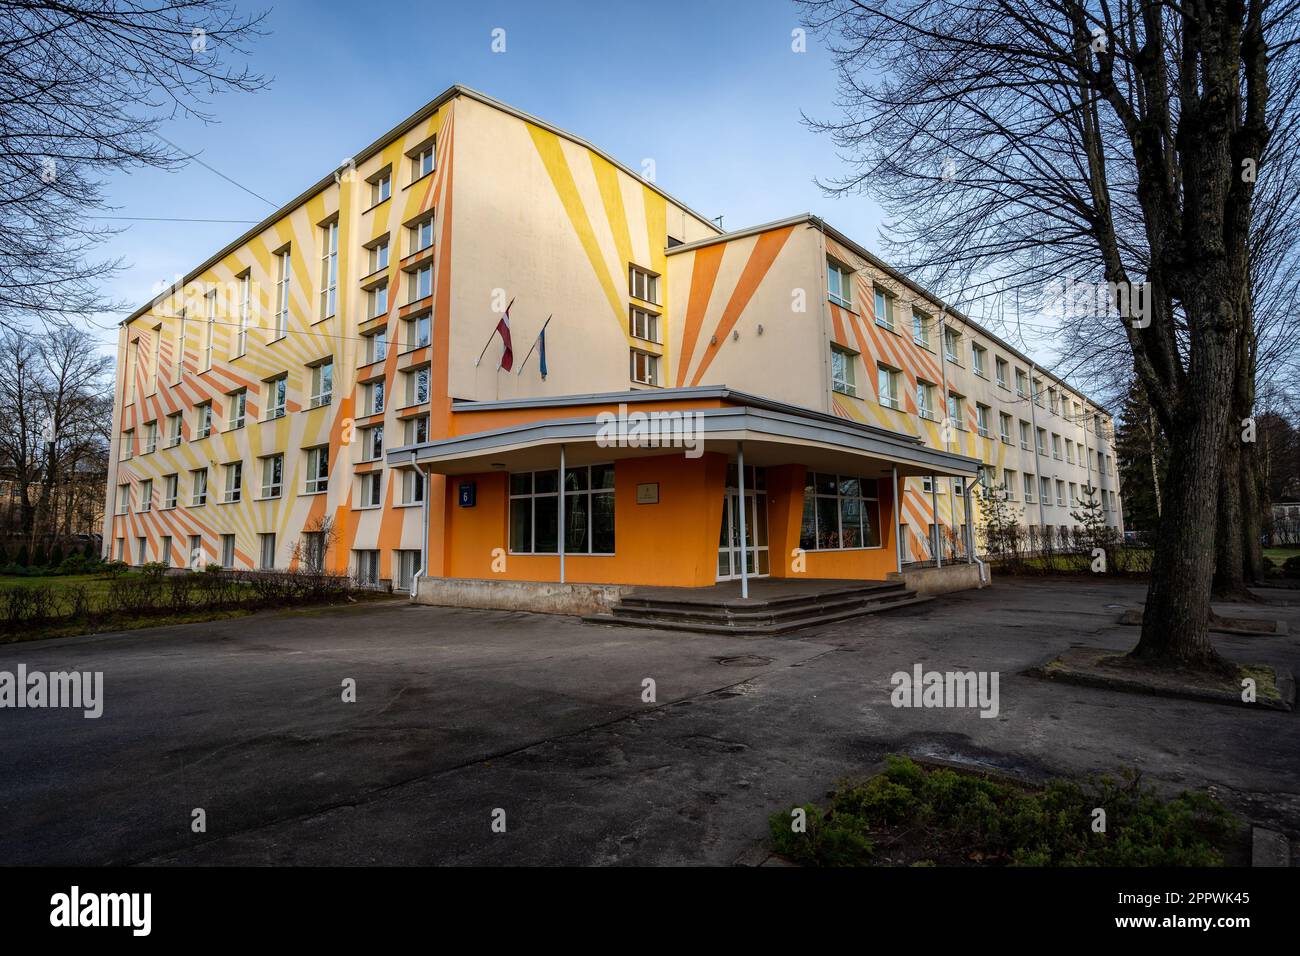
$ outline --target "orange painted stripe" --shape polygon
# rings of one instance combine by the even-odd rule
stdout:
[[[688,367],[692,359],[725,249],[725,242],[697,249],[694,255],[687,311],[683,326],[682,350],[678,360],[676,384],[679,388],[684,385]]]
[[[706,349],[690,384],[697,386],[758,287],[793,231],[793,225],[782,229],[762,234],[756,243],[714,333],[717,344],[710,344]]]

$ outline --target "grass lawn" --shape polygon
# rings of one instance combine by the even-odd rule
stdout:
[[[1279,565],[1283,564],[1288,558],[1300,555],[1300,548],[1284,547],[1263,548],[1263,555],[1269,558]]]
[[[31,587],[48,586],[58,590],[62,590],[77,586],[85,586],[92,597],[97,597],[107,593],[112,581],[109,577],[100,574],[29,576],[9,575],[0,575],[0,589],[11,587]],[[120,578],[140,578],[142,574],[129,572],[121,575]]]

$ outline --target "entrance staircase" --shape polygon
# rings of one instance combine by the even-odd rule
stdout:
[[[818,627],[865,615],[928,603],[932,598],[919,596],[900,583],[884,582],[804,581],[797,582],[762,580],[751,582],[750,598],[740,598],[737,585],[719,585],[713,588],[635,588],[626,593],[610,613],[583,617],[586,623],[737,636],[772,636],[808,628]]]

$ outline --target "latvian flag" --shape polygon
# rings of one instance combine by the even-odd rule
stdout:
[[[503,342],[504,350],[498,367],[507,371],[512,370],[513,360],[512,343],[509,322],[509,305],[504,315],[499,321],[496,330],[500,335]]]

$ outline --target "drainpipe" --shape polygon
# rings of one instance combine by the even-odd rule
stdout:
[[[748,551],[746,541],[747,530],[746,519],[745,482],[745,471],[743,442],[737,442],[738,468],[738,482],[739,496],[741,559],[741,599],[748,598],[748,578],[747,565]]]
[[[946,306],[940,310],[937,346],[940,360],[942,389],[943,393],[941,397],[944,420],[951,432],[955,432],[958,426],[949,413],[949,388],[946,369]],[[950,516],[955,525],[956,512],[954,495],[953,478],[949,475],[949,494]],[[956,435],[952,433],[952,439],[944,442],[944,451],[950,451],[956,440]],[[935,517],[936,528],[941,527],[936,510]]]
[[[565,473],[566,469],[565,454],[565,445],[560,444],[558,515],[558,542],[559,564],[559,580],[561,584],[565,583]]]
[[[895,463],[892,467],[892,483],[893,525],[892,532],[895,538],[896,564],[897,572],[901,574],[902,568],[900,521],[899,500],[900,496],[897,465]]]
[[[429,510],[430,489],[427,474],[416,463],[416,451],[412,450],[411,455],[411,464],[415,466],[421,477],[423,484],[422,504],[421,515],[422,515],[420,565],[413,577],[409,599],[414,601],[418,593],[419,582],[422,578],[427,577]]]
[[[934,544],[936,564],[936,568],[942,567],[942,540],[941,527],[937,507],[937,482],[935,476],[932,472],[930,476],[931,486],[931,493],[932,513],[934,520]]]
[[[967,563],[973,563],[974,557],[974,537],[971,501],[971,490],[969,479],[964,479],[964,505],[966,524],[965,544],[967,552]]]
[[[1035,470],[1039,485],[1037,491],[1040,519],[1040,528],[1043,534],[1046,534],[1045,514],[1041,491],[1042,479],[1041,465],[1039,461],[1038,444],[1038,429],[1036,423],[1036,409],[1037,405],[1034,386],[1036,369],[1036,365],[1031,362],[1029,376],[1029,396],[1031,416],[1031,426],[1033,430],[1031,448],[1035,462]]]

